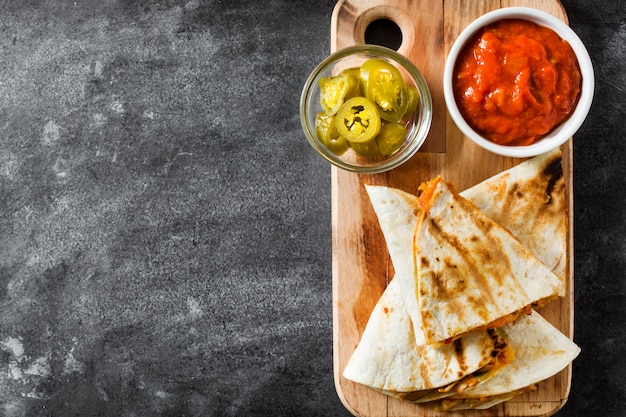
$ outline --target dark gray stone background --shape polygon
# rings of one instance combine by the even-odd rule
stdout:
[[[335,1],[174,1],[54,0],[48,1],[1,1],[0,20],[0,416],[348,416],[334,389],[332,364],[330,169],[309,147],[301,131],[298,113],[299,93],[309,72],[329,51],[330,18]],[[574,140],[575,190],[575,340],[584,350],[575,362],[571,398],[559,416],[623,416],[626,401],[625,274],[626,253],[625,168],[626,11],[624,1],[564,0],[573,27],[587,45],[596,69],[597,95],[588,119]]]

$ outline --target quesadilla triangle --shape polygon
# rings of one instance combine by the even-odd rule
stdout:
[[[562,164],[562,153],[558,148],[547,153],[525,161],[482,182],[460,193],[495,221],[507,229],[533,254],[554,272],[562,281],[559,291],[560,297],[565,295],[566,254],[567,210]],[[382,230],[394,268],[397,274],[408,277],[414,273],[412,243],[407,243],[406,237],[412,240],[420,211],[418,197],[395,188],[373,185],[365,185]],[[410,316],[415,320],[419,314],[419,308],[417,300],[417,282],[413,279],[401,279],[399,284],[402,288],[405,295],[405,306]]]
[[[418,402],[432,401],[453,395],[457,395],[494,377],[514,359],[514,353],[500,334],[494,330],[470,332],[465,336],[439,348],[426,344],[423,333],[414,333],[413,326],[404,306],[402,291],[395,277],[389,284],[372,312],[361,339],[343,372],[345,378],[370,387],[383,393],[405,401]]]
[[[403,297],[404,294],[416,295],[416,282],[412,279],[402,279],[399,274],[414,275],[412,243],[414,230],[420,213],[418,197],[400,190],[383,186],[365,185],[383,232],[396,274],[381,298],[370,318],[360,342],[345,369],[344,376],[398,398],[419,397],[421,391],[411,391],[439,384],[415,384],[411,357],[418,348],[412,340],[416,334],[423,336],[420,320],[413,324],[410,317],[420,318],[416,296]],[[541,256],[550,252],[551,246],[565,247],[565,233],[560,219],[566,217],[562,173],[560,166],[560,151],[555,151],[526,161],[461,193],[481,208],[485,213],[498,221],[529,247],[534,254],[548,265],[553,265]],[[526,388],[516,388],[520,386],[531,386],[533,381],[501,388],[502,394],[492,393],[488,398],[491,403],[468,398],[464,399],[455,390],[449,395],[457,395],[455,402],[446,404],[466,408],[473,403],[483,409],[513,397]],[[534,358],[532,363],[528,360],[525,375],[534,375],[534,380],[541,378],[545,365],[540,359],[535,366]],[[474,393],[501,374],[515,374],[512,364],[520,364],[519,354],[513,363],[504,367],[492,378],[482,382],[473,389]],[[524,333],[516,334],[516,329],[525,330],[521,327],[509,325],[509,338],[516,341],[515,348],[528,352],[535,348],[526,348],[516,340],[524,340]],[[516,214],[526,213],[527,222],[520,221],[517,215],[508,216],[507,213]],[[422,395],[422,400],[438,396],[431,388],[429,395]],[[550,230],[559,230],[554,239],[550,239]],[[424,345],[420,349],[434,349],[434,346]],[[534,245],[534,233],[541,236]],[[560,263],[556,263],[552,268],[557,271]],[[566,361],[566,357],[562,356],[557,360]],[[562,346],[567,346],[569,342],[564,341]],[[548,216],[546,211],[555,211]],[[526,319],[524,314],[518,321]],[[408,285],[408,290],[400,284]],[[498,191],[496,196],[489,194]],[[428,375],[436,375],[434,371]]]
[[[426,344],[420,325],[414,326],[407,309],[399,282],[411,280],[393,278],[372,312],[358,346],[349,361],[344,371],[344,377],[405,401],[424,402],[460,393],[489,379],[511,361],[514,354],[497,333],[484,331],[472,333],[440,349]],[[418,207],[418,197],[398,190],[381,186],[367,186],[385,234],[388,246],[397,275],[403,271],[403,265],[398,261],[409,260],[404,266],[404,272],[412,275],[412,242]]]
[[[559,296],[565,296],[567,236],[568,223],[567,212],[567,202],[565,194],[565,180],[563,174],[561,150],[557,149],[528,160],[508,170],[502,172],[459,194],[468,199],[489,217],[507,229],[532,253],[555,273],[563,283],[559,292]]]
[[[416,273],[419,314],[427,343],[446,343],[473,330],[502,327],[523,312],[528,312],[532,306],[540,306],[557,297],[562,285],[561,279],[531,253],[506,229],[487,216],[468,200],[459,195],[451,185],[437,177],[421,187],[422,191],[419,201],[421,211],[413,242]]]
[[[580,353],[580,348],[566,336],[548,322],[538,312],[534,312],[530,315],[523,315],[501,329],[508,335],[508,341],[515,351],[516,356],[513,362],[489,380],[460,394],[456,394],[438,402],[436,408],[441,411],[472,409],[486,409],[529,390],[533,390],[536,384],[556,374],[567,367]]]
[[[405,307],[414,324],[420,322],[418,300],[413,294],[417,294],[416,280],[412,279],[414,275],[413,250],[413,236],[420,211],[418,197],[412,194],[391,187],[371,185],[365,185],[384,237],[395,273],[401,279],[395,279],[405,295],[404,300]],[[416,334],[421,332],[420,326],[414,326]]]

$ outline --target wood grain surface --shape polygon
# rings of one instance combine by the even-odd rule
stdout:
[[[540,383],[537,391],[522,395],[488,410],[442,413],[423,406],[402,402],[345,379],[342,375],[343,369],[359,341],[370,314],[393,274],[393,269],[377,219],[365,190],[364,184],[388,185],[416,194],[420,183],[440,174],[461,191],[524,160],[498,156],[480,148],[462,135],[446,112],[442,84],[443,69],[447,53],[457,36],[472,20],[494,9],[511,6],[527,6],[543,10],[567,22],[567,15],[558,0],[529,0],[493,1],[447,0],[436,2],[429,0],[339,0],[333,12],[331,23],[331,47],[333,51],[352,45],[364,43],[364,33],[368,24],[377,19],[386,18],[395,22],[402,30],[403,40],[398,50],[418,67],[428,82],[433,99],[434,117],[429,138],[420,152],[404,165],[387,173],[372,175],[354,174],[332,167],[333,292],[334,372],[337,392],[344,405],[353,415],[373,417],[425,416],[544,416],[553,414],[565,404],[570,390],[572,365],[550,379]],[[567,293],[565,297],[549,304],[539,311],[544,317],[569,337],[573,338],[573,211],[572,146],[570,139],[563,147],[563,163],[569,209]]]

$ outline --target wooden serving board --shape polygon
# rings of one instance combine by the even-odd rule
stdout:
[[[354,415],[371,417],[414,416],[544,416],[553,414],[564,405],[569,394],[572,374],[571,365],[555,376],[540,383],[537,391],[525,394],[488,410],[443,413],[421,406],[400,401],[343,378],[342,373],[362,334],[370,314],[393,274],[384,238],[364,187],[364,183],[391,186],[416,194],[420,183],[440,174],[459,190],[463,190],[523,161],[493,154],[475,145],[461,134],[446,111],[443,95],[442,76],[447,53],[457,36],[472,20],[494,9],[511,6],[527,6],[543,10],[567,22],[566,13],[558,0],[442,0],[339,0],[334,9],[331,24],[331,47],[333,51],[352,45],[364,43],[364,31],[372,21],[382,18],[393,20],[403,32],[403,41],[398,51],[411,60],[421,71],[429,84],[433,100],[434,118],[429,138],[420,152],[402,166],[389,172],[375,175],[355,174],[332,167],[333,310],[334,372],[336,390],[345,407]],[[566,335],[573,338],[573,223],[572,144],[570,139],[563,147],[563,164],[569,210],[567,293],[564,298],[552,302],[540,310],[541,314]]]

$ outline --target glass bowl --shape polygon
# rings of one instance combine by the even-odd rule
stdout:
[[[300,106],[300,117],[303,130],[310,144],[317,153],[326,160],[337,167],[352,172],[371,174],[388,171],[400,165],[408,160],[417,152],[424,142],[430,129],[432,117],[432,102],[429,88],[419,70],[406,58],[397,52],[385,47],[374,45],[361,45],[348,47],[337,51],[326,58],[314,69],[306,81],[301,95]],[[414,112],[407,113],[400,123],[406,128],[407,133],[400,147],[388,155],[365,156],[353,150],[358,146],[350,146],[342,155],[332,151],[318,137],[316,133],[316,117],[323,111],[320,98],[320,80],[338,75],[345,69],[358,68],[366,61],[373,58],[377,58],[391,64],[397,68],[401,74],[407,87],[414,87],[418,94],[417,106]]]
[[[456,125],[466,137],[483,148],[500,155],[519,158],[532,157],[549,151],[567,142],[581,126],[591,107],[594,91],[594,73],[591,61],[587,51],[582,42],[572,29],[562,21],[547,13],[533,8],[521,7],[508,7],[495,10],[483,15],[475,20],[463,30],[452,46],[445,64],[443,82],[444,96],[448,112]],[[567,119],[530,145],[504,145],[493,142],[474,129],[470,125],[464,118],[455,97],[454,90],[454,72],[457,60],[464,46],[474,38],[475,34],[485,26],[506,19],[519,19],[529,21],[551,29],[562,39],[568,42],[577,58],[582,78],[581,90],[576,106]]]

